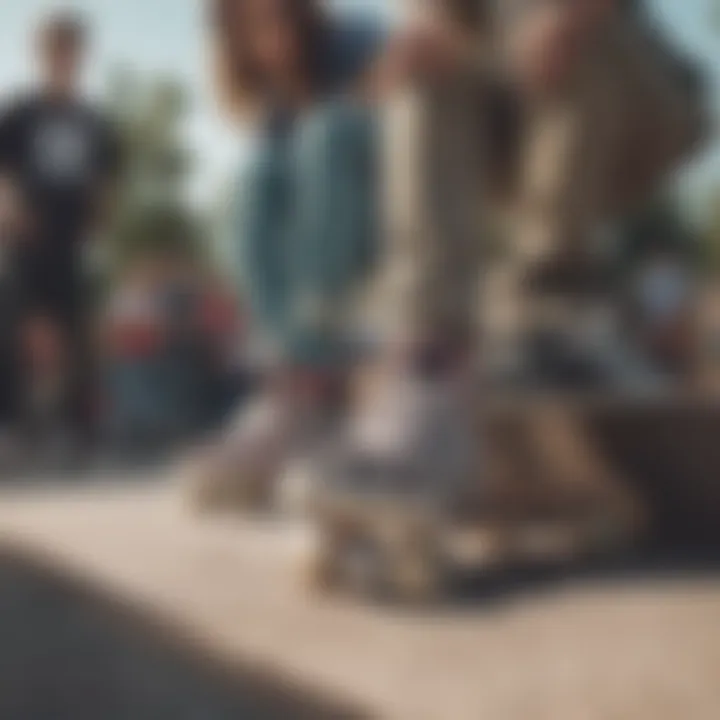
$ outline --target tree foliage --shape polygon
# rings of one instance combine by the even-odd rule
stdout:
[[[187,107],[187,98],[182,86],[171,79],[142,79],[127,70],[117,70],[108,83],[108,109],[116,124],[121,141],[123,171],[117,201],[117,211],[110,241],[113,269],[117,270],[132,257],[157,250],[195,252],[198,247],[200,235],[198,220],[189,208],[186,199],[186,185],[192,166],[192,159],[182,139],[182,125]]]

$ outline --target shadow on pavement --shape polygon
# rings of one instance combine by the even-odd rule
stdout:
[[[636,586],[671,587],[710,580],[720,582],[720,552],[713,550],[705,552],[697,548],[675,549],[652,547],[631,555],[571,563],[566,562],[523,564],[505,567],[483,573],[470,573],[458,578],[450,607],[454,611],[475,612],[530,598],[557,593],[569,589],[609,588],[613,590]]]
[[[246,718],[254,720],[333,719],[364,717],[358,711],[316,696],[248,663],[228,665],[211,660],[193,638],[183,637],[181,632],[107,594],[92,589],[81,581],[61,575],[57,570],[10,548],[0,548],[0,717],[6,720],[232,720]]]

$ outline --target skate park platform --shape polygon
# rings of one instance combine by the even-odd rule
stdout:
[[[0,716],[5,719],[208,720],[231,718],[357,718],[538,720],[687,719],[712,720],[720,715],[720,575],[706,565],[669,570],[664,565],[597,572],[547,572],[477,581],[456,603],[421,611],[374,607],[347,599],[318,597],[303,585],[297,561],[307,534],[298,523],[267,519],[199,519],[187,511],[176,488],[149,477],[145,486],[119,478],[100,487],[4,490],[0,498]]]
[[[639,505],[648,522],[646,529],[651,542],[673,548],[680,547],[720,551],[720,444],[717,439],[720,426],[720,400],[717,395],[698,390],[673,391],[630,396],[611,393],[563,396],[559,394],[515,395],[498,396],[489,403],[484,427],[489,436],[488,458],[511,466],[510,481],[502,477],[504,484],[519,483],[522,494],[528,495],[534,484],[547,496],[583,498],[597,506]]]

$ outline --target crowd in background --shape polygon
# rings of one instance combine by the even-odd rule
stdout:
[[[156,444],[188,437],[211,428],[223,417],[246,383],[242,349],[242,325],[234,293],[215,276],[199,268],[189,259],[157,254],[139,259],[128,268],[112,290],[104,316],[100,319],[101,348],[105,375],[104,388],[106,420],[114,438],[132,446]]]

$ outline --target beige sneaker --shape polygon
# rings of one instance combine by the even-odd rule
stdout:
[[[276,393],[268,393],[241,410],[236,419],[217,441],[207,447],[191,460],[184,473],[195,508],[212,511],[247,509],[268,509],[274,505],[278,482],[286,466],[295,456],[311,452],[312,445],[322,440],[334,424],[335,417],[322,406],[293,400]]]

